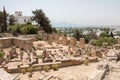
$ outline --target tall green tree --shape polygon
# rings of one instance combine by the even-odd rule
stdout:
[[[40,9],[35,9],[37,10],[33,11],[32,12],[34,16],[33,15],[32,20],[36,21],[39,27],[42,27],[45,32],[48,33],[52,33],[52,29],[53,30],[50,24],[50,20],[46,17],[45,13]]]
[[[76,28],[74,35],[73,35],[79,42],[79,40],[81,36],[80,31],[77,29]]]
[[[3,21],[2,32],[6,32],[7,30],[7,14],[4,6],[3,8]]]
[[[108,35],[110,31],[110,28],[103,28],[103,31],[107,33]]]
[[[0,11],[0,32],[2,32],[3,20],[3,13],[4,12]]]
[[[114,38],[113,32],[111,30],[110,34],[110,37]]]
[[[109,34],[106,32],[102,32],[100,35],[100,37],[109,37]]]
[[[10,26],[15,25],[15,19],[14,15],[10,15],[9,18],[9,24]]]

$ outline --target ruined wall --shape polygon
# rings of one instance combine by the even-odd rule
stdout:
[[[68,42],[67,38],[68,37],[63,36],[59,37],[59,44],[66,45],[68,44]]]
[[[11,46],[12,44],[13,46],[13,38],[12,37],[9,37],[5,38],[1,38],[0,41],[0,46],[1,44],[3,48],[7,48]]]
[[[85,47],[85,39],[84,38],[80,38],[80,46],[79,44],[80,48],[84,49]]]
[[[32,42],[30,39],[20,38],[15,38],[14,41],[14,46],[16,46],[20,48],[23,48],[25,50],[31,50],[32,48],[33,43]]]
[[[14,68],[5,67],[4,69],[8,72],[11,73],[15,73],[22,72],[24,69],[25,72],[29,72],[29,69],[32,68],[32,71],[37,71],[44,70],[44,66],[46,66],[46,65],[50,67],[50,69],[52,69],[52,65],[57,64],[59,68],[61,63],[60,62],[56,62],[54,63],[49,63],[39,64],[35,64],[31,66],[28,65],[16,67]]]
[[[32,40],[28,38],[17,38],[11,37],[8,37],[4,38],[0,38],[0,46],[1,44],[3,48],[7,48],[12,46],[16,46],[20,48],[22,48],[26,50],[28,50],[32,49],[32,44],[33,46],[32,41]]]
[[[70,45],[73,46],[75,46],[77,42],[77,40],[73,37],[71,37],[70,41]]]

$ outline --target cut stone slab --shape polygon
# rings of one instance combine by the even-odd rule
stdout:
[[[16,77],[12,75],[1,69],[0,70],[0,80],[16,80],[14,78]]]

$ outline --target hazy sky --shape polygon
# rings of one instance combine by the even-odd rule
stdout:
[[[28,16],[28,15],[31,16],[32,14],[32,12],[30,11],[37,9],[42,9],[44,11],[51,21],[53,23],[65,22],[75,24],[84,24],[97,25],[95,24],[102,25],[120,25],[120,0],[0,0],[0,10],[2,10],[3,6],[5,6],[8,13],[13,14],[14,14],[15,11],[22,11],[23,13],[23,15]]]

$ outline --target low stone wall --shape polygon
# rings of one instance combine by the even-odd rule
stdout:
[[[98,58],[94,57],[96,58],[90,58],[89,60],[90,64],[92,62],[98,62]]]
[[[61,63],[61,67],[66,67],[70,66],[79,65],[83,63],[83,61],[81,60],[73,60],[75,59],[71,60],[73,59],[70,59],[66,60],[62,60]]]
[[[35,64],[31,66],[28,65],[24,66],[20,66],[13,68],[5,67],[5,69],[7,72],[14,73],[22,72],[20,71],[22,70],[26,72],[29,72],[29,70],[32,66],[32,71],[36,71],[43,70],[45,69],[43,67],[47,65],[48,67],[49,65],[50,69],[52,69],[52,65],[55,64],[59,65],[58,66],[58,68],[66,67],[78,65],[83,64],[84,60],[80,60],[70,59],[65,59],[67,60],[62,60],[59,62],[49,63]],[[92,58],[91,57],[90,62],[96,62],[97,60],[97,58]]]
[[[30,68],[32,68],[32,71],[37,71],[44,70],[44,68],[43,67],[47,65],[48,67],[49,65],[50,69],[52,69],[52,65],[57,64],[59,69],[61,63],[60,62],[56,62],[54,63],[47,63],[39,64],[35,64],[31,66],[28,65],[15,67],[14,68],[4,67],[5,70],[10,73],[17,73],[25,71],[25,72],[29,72]]]

